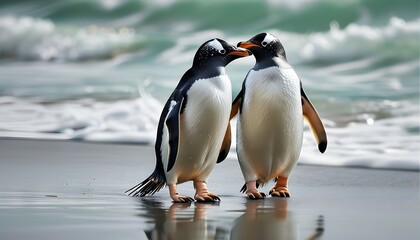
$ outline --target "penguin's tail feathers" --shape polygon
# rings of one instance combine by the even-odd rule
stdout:
[[[245,193],[247,189],[246,184],[246,182],[242,187],[240,191],[241,193]],[[256,187],[259,188],[260,184],[261,183],[257,181],[256,183]]]
[[[143,197],[147,195],[152,195],[154,194],[164,187],[166,183],[165,175],[160,173],[160,171],[155,170],[150,176],[140,183],[129,189],[125,192],[125,193],[129,195],[129,196],[138,197],[138,196]]]

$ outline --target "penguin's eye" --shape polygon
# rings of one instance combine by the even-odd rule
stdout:
[[[260,44],[264,47],[266,47],[268,43],[264,41]]]
[[[225,54],[226,52],[226,50],[222,49],[220,50],[219,51],[220,54]]]

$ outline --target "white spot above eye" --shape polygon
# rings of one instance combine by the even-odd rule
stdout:
[[[222,52],[225,51],[225,50],[220,42],[216,39],[215,39],[211,41],[207,44],[207,46],[212,48],[218,51],[218,52]]]
[[[276,40],[276,37],[270,34],[271,33],[266,33],[266,35],[263,41],[262,40],[262,45],[265,46],[270,43]]]

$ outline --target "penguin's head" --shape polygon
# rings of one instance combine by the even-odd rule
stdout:
[[[286,54],[282,44],[278,38],[273,35],[269,33],[259,33],[247,41],[239,42],[237,46],[243,48],[250,50],[253,53],[257,60],[260,59],[267,58],[280,57],[286,59]]]
[[[237,47],[228,43],[221,39],[216,38],[209,40],[202,44],[197,51],[194,58],[193,66],[200,66],[206,64],[212,64],[215,66],[225,66],[235,59],[252,55],[252,53],[245,49]]]

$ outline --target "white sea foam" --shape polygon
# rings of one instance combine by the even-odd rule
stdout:
[[[112,102],[99,102],[87,99],[46,105],[41,103],[36,103],[12,97],[0,97],[0,136],[9,137],[19,137],[57,139],[75,139],[89,141],[114,142],[126,142],[146,143],[150,144],[154,141],[157,123],[159,118],[159,113],[162,107],[160,103],[150,96],[144,95],[141,98],[133,100],[127,100]]]
[[[355,123],[343,128],[327,128],[329,142],[327,151],[323,154],[318,153],[316,149],[316,145],[310,132],[305,132],[305,141],[300,160],[301,163],[340,166],[350,166],[376,168],[401,169],[410,170],[419,170],[420,146],[420,136],[415,134],[409,134],[407,130],[410,126],[418,129],[418,120],[420,117],[417,113],[411,116],[406,116],[389,120],[381,120],[375,121],[373,125],[368,122],[362,123]]]
[[[3,56],[22,59],[50,61],[50,60],[73,61],[79,60],[109,58],[124,52],[135,44],[140,41],[133,29],[127,28],[110,28],[98,27],[93,25],[85,28],[61,30],[50,20],[27,17],[5,16],[0,16],[0,56]]]

